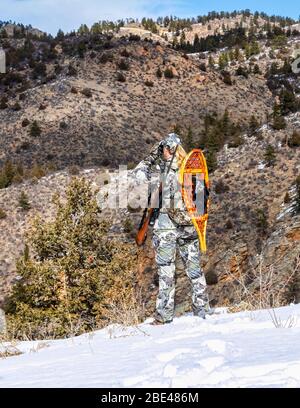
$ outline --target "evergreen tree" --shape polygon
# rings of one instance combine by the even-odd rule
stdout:
[[[253,73],[256,75],[261,74],[261,72],[258,64],[255,64],[254,66]]]
[[[251,48],[249,44],[246,44],[245,49],[245,55],[247,59],[251,56]]]
[[[300,176],[298,176],[295,181],[296,191],[296,199],[294,207],[295,209],[296,214],[299,214],[300,212]]]
[[[259,208],[256,212],[256,225],[261,235],[266,235],[269,226],[267,217],[266,212],[264,209]]]
[[[17,263],[17,273],[20,278],[13,287],[12,292],[5,306],[9,333],[14,333],[15,338],[39,338],[72,336],[106,325],[111,311],[111,304],[118,308],[124,303],[130,308],[135,298],[136,272],[136,250],[133,245],[115,240],[108,237],[109,224],[108,220],[103,221],[99,220],[99,210],[90,184],[84,179],[74,178],[68,188],[64,202],[57,196],[55,197],[56,215],[52,222],[43,222],[39,217],[34,221],[27,244],[29,248]],[[30,258],[30,251],[35,254],[34,258]]]
[[[281,90],[279,97],[280,98],[281,112],[284,114],[292,113],[297,111],[300,105],[293,91],[285,88]]]
[[[269,72],[269,76],[276,75],[278,72],[278,66],[276,62],[273,62],[271,65]]]
[[[228,109],[226,108],[225,110],[221,121],[221,125],[223,133],[226,139],[227,136],[228,138],[230,126],[230,121]]]
[[[283,67],[281,68],[281,72],[285,74],[289,74],[292,73],[292,69],[291,65],[288,60],[289,59],[285,59]]]
[[[215,171],[217,167],[217,159],[215,150],[208,149],[206,156],[206,161],[208,170],[210,173]]]
[[[179,46],[178,41],[178,40],[176,36],[173,38],[173,40],[172,44],[174,48],[178,48],[178,44]]]
[[[245,76],[243,77],[248,78],[249,75],[248,72],[245,67],[239,66],[235,72],[237,76]]]
[[[241,56],[239,47],[235,47],[234,56],[235,56],[235,60],[238,61],[239,61]]]
[[[228,62],[227,58],[226,57],[227,54],[223,53],[225,54],[220,54],[218,63],[219,65],[219,67],[221,70],[225,68]]]
[[[18,205],[23,209],[21,210],[28,211],[31,207],[27,194],[23,191],[22,190],[18,200]]]
[[[259,123],[257,119],[253,114],[250,119],[249,125],[249,129],[252,133],[259,127]]]
[[[275,102],[273,109],[273,125],[272,125],[275,130],[280,130],[285,128],[286,126],[285,118],[283,117],[280,105],[276,103]]]
[[[288,143],[287,141],[288,146],[292,148],[293,147],[300,147],[300,132],[294,131],[290,137],[288,139]]]
[[[194,51],[197,52],[199,51],[200,47],[200,42],[198,34],[196,33],[194,37]]]
[[[185,48],[186,40],[185,32],[183,30],[180,37],[180,44],[181,48]]]
[[[78,43],[77,47],[77,51],[79,58],[83,59],[86,51],[87,49],[85,42],[81,41],[82,42]]]
[[[16,166],[12,163],[13,162],[9,160],[7,161],[6,161],[3,167],[0,171],[0,189],[5,188],[12,184],[15,179],[22,179],[23,175],[23,169],[21,165]]]
[[[60,29],[59,29],[57,33],[56,39],[57,38],[59,40],[60,40],[64,39],[64,35],[65,36],[63,31]]]
[[[260,53],[260,47],[258,42],[257,41],[253,41],[251,45],[251,55],[255,55]]]
[[[162,78],[163,73],[162,72],[159,66],[156,72],[156,76],[159,78]]]
[[[34,120],[30,127],[30,135],[33,137],[39,137],[41,134],[41,129],[37,121],[35,120]]]
[[[79,28],[78,30],[78,34],[81,35],[85,35],[89,34],[90,31],[87,25],[86,24],[82,24]]]
[[[275,164],[276,160],[276,156],[274,147],[271,145],[267,145],[264,155],[264,158],[266,162],[268,167],[273,166]]]
[[[188,131],[186,138],[186,144],[185,142],[187,150],[187,151],[191,151],[194,147],[193,138],[193,134],[191,126],[189,126]]]
[[[7,108],[8,106],[8,100],[6,96],[3,96],[0,100],[0,109],[3,110]]]

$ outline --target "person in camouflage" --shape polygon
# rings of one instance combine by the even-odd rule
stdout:
[[[152,242],[154,247],[159,279],[159,290],[157,298],[154,324],[160,324],[172,322],[174,313],[175,279],[175,265],[176,249],[178,248],[184,264],[186,272],[192,287],[192,308],[194,315],[204,318],[206,314],[210,311],[208,298],[206,290],[206,280],[200,265],[200,253],[198,235],[183,202],[179,186],[178,173],[182,159],[186,154],[182,146],[179,136],[171,132],[163,141],[156,143],[146,158],[138,164],[134,171],[138,180],[149,181],[153,172],[158,172],[164,177],[163,190],[159,214],[154,224]]]

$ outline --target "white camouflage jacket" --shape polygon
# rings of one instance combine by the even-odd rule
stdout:
[[[178,179],[179,166],[175,155],[171,166],[169,170],[170,162],[163,159],[163,147],[170,138],[170,134],[167,138],[161,142],[156,143],[151,150],[148,156],[137,165],[133,171],[138,181],[143,182],[148,182],[156,176],[156,180],[163,180],[163,190],[162,199],[159,216],[155,223],[154,228],[176,228],[177,225],[193,225],[182,198],[180,184]],[[156,189],[160,186],[156,181]],[[180,142],[178,136],[175,140]]]

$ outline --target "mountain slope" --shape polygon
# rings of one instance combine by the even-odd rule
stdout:
[[[63,71],[52,81],[32,87],[22,93],[22,100],[17,96],[9,97],[8,108],[0,111],[1,128],[0,133],[0,163],[4,163],[7,158],[30,167],[35,163],[53,165],[60,169],[75,164],[85,167],[107,165],[115,167],[142,158],[144,149],[160,139],[177,124],[186,127],[191,126],[197,135],[203,128],[204,114],[216,112],[221,115],[227,107],[233,120],[240,124],[247,124],[252,113],[261,121],[265,121],[272,108],[272,96],[263,77],[253,77],[246,81],[238,76],[233,86],[227,86],[216,72],[202,72],[199,68],[199,62],[189,59],[183,58],[182,54],[167,47],[146,42],[138,42],[119,40],[112,49],[104,52],[87,52],[84,59],[61,56],[59,61]],[[30,126],[22,126],[25,119],[31,124],[36,119],[41,129],[41,135],[33,137],[30,133]],[[165,78],[164,73],[167,68],[173,70],[174,78]],[[70,65],[75,69],[76,75],[70,77],[67,73]],[[126,77],[126,82],[119,82],[116,77],[121,74]],[[118,65],[123,62],[128,69],[119,70]],[[50,75],[55,67],[49,64],[47,68]],[[89,89],[91,93],[86,96],[80,92]],[[13,109],[16,102],[20,104],[20,110]],[[103,53],[109,60],[102,64]],[[162,73],[162,78],[157,77],[158,68]]]

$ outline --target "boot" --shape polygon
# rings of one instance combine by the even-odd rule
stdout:
[[[202,307],[198,309],[193,308],[193,312],[194,316],[197,316],[203,318],[201,319],[206,319],[206,315],[210,315],[214,314],[214,309],[209,306],[209,304],[207,304]]]
[[[152,325],[161,325],[169,323],[173,322],[171,321],[173,320],[162,322],[164,321],[162,321],[155,319],[149,324]]]

